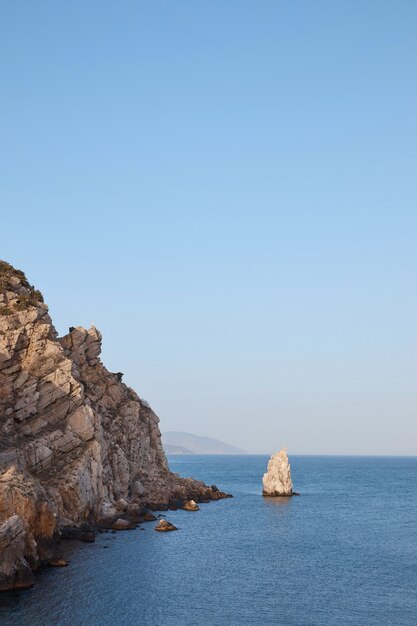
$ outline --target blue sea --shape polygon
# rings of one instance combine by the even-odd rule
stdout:
[[[168,511],[165,516],[179,528],[179,532],[155,533],[153,523],[144,524],[141,529],[115,534],[99,534],[95,545],[66,542],[65,549],[70,565],[66,568],[44,570],[37,575],[35,588],[23,592],[0,594],[0,625],[5,626],[137,626],[253,626],[272,625],[293,626],[353,625],[358,626],[417,625],[417,458],[290,456],[294,488],[302,494],[292,498],[262,498],[261,493],[262,476],[267,464],[267,456],[184,456],[170,458],[170,468],[184,476],[197,477],[232,493],[235,498],[203,505],[199,512]]]

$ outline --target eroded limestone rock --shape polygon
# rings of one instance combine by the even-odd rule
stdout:
[[[263,496],[290,496],[294,495],[292,482],[291,478],[290,467],[285,447],[270,457],[267,470],[263,477]]]

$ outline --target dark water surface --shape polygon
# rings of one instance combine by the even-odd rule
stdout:
[[[143,525],[144,530],[99,535],[96,544],[65,543],[70,564],[67,568],[46,570],[39,574],[33,590],[0,595],[0,625],[5,626],[74,626],[139,625],[143,626],[308,625],[417,625],[417,458],[333,457],[290,457],[294,486],[303,495],[287,499],[266,499],[261,497],[261,481],[268,457],[260,456],[223,457],[170,457],[172,471],[200,478],[234,494],[233,499],[201,506],[201,512],[169,511],[166,517],[181,529],[167,534],[153,532],[154,523]]]

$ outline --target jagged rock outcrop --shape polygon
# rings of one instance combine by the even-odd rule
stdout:
[[[23,273],[0,261],[0,561],[5,564],[0,571],[0,585],[11,588],[21,586],[31,578],[26,573],[46,560],[55,561],[60,557],[49,549],[63,528],[87,525],[82,534],[89,537],[88,524],[127,526],[120,518],[127,519],[139,510],[165,508],[174,500],[210,501],[226,495],[190,478],[182,479],[170,472],[162,446],[157,414],[121,381],[122,373],[110,373],[100,361],[101,335],[93,325],[89,330],[80,327],[72,328],[62,339],[58,337],[40,293],[30,286]]]
[[[0,591],[11,589],[15,589],[31,587],[34,580],[31,567],[25,557],[27,550],[26,546],[27,540],[26,530],[22,521],[18,515],[11,515],[5,522],[0,525]]]
[[[291,478],[290,467],[285,447],[270,457],[267,470],[263,477],[263,496],[290,496],[294,495],[292,482]]]

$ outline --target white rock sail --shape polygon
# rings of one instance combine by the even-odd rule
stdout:
[[[290,469],[290,466],[285,447],[271,457],[268,463],[267,471],[263,477],[263,496],[290,496],[294,495]]]

